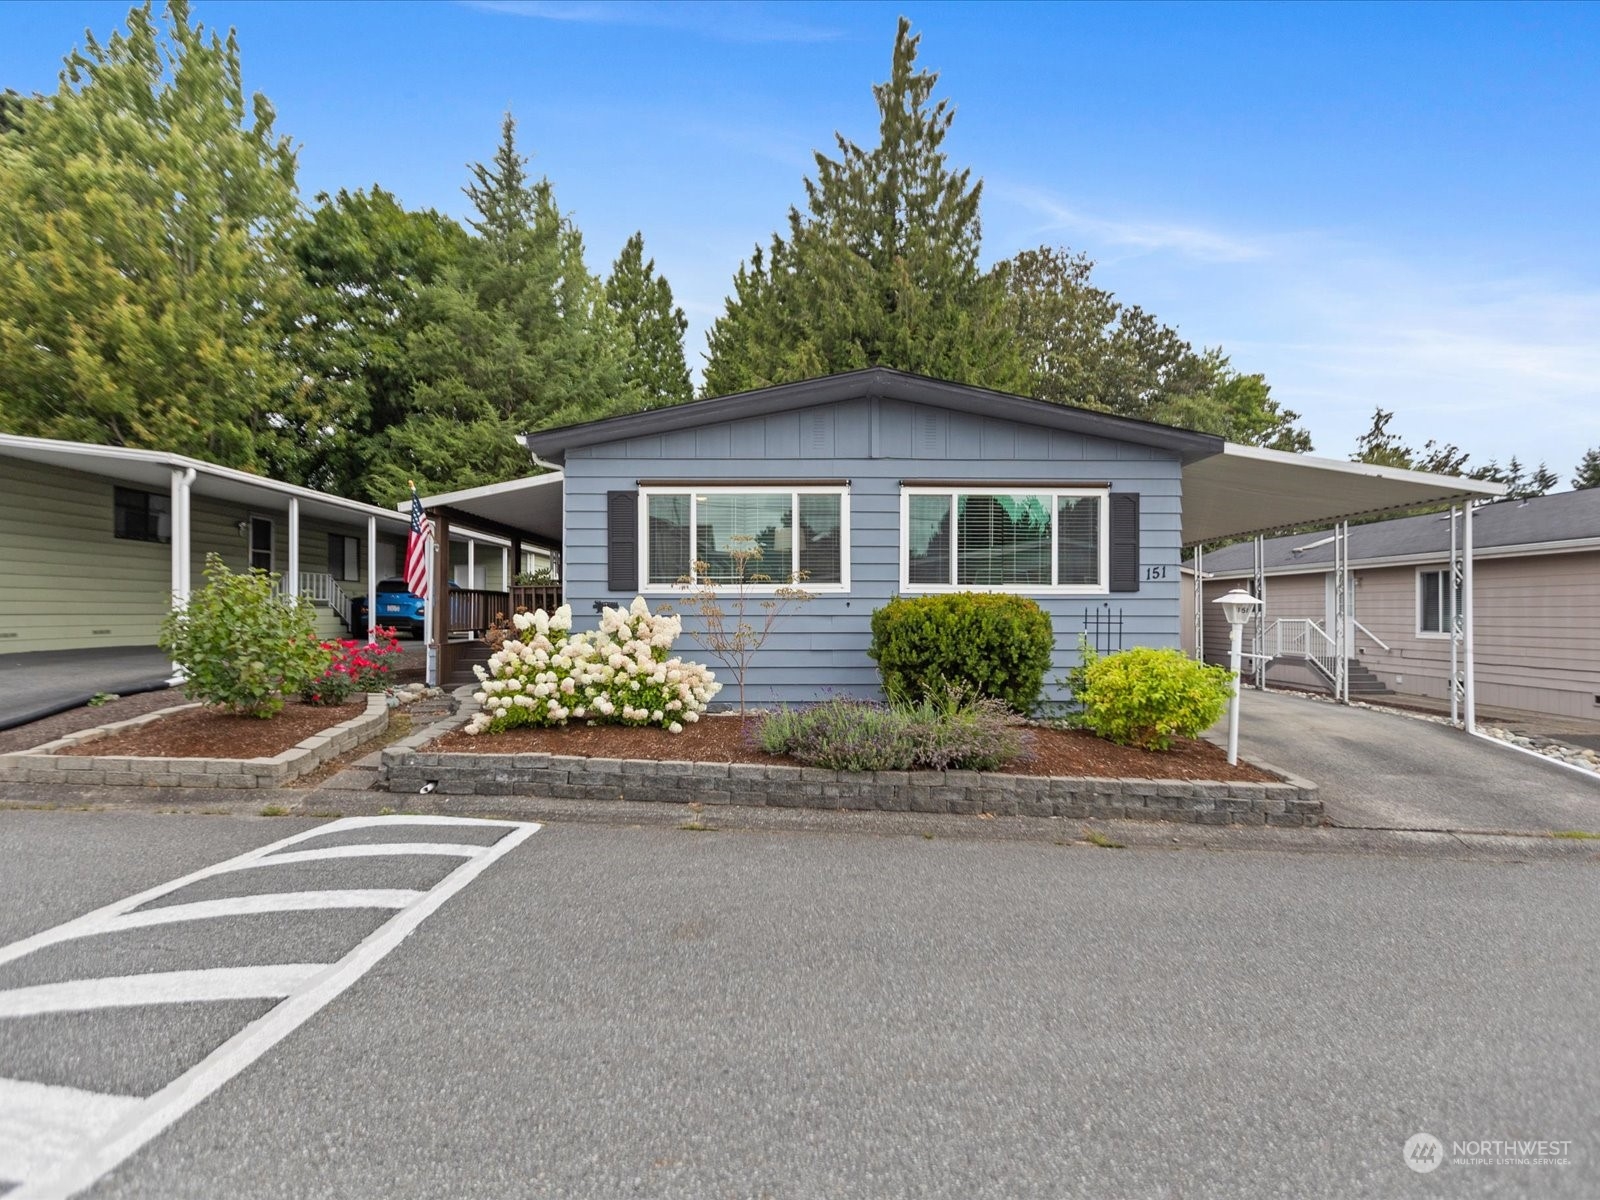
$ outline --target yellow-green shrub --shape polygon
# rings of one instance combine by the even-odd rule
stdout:
[[[1169,750],[1175,737],[1196,737],[1220,717],[1232,694],[1232,676],[1227,669],[1192,661],[1177,650],[1139,647],[1094,660],[1082,672],[1082,684],[1076,697],[1082,704],[1081,726],[1116,743],[1152,750]]]

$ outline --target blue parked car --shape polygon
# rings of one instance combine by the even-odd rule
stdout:
[[[380,581],[377,585],[377,624],[386,627],[394,627],[402,631],[408,630],[414,638],[421,639],[424,635],[424,601],[409,591],[405,580],[397,578]],[[367,597],[364,593],[351,598],[351,637],[365,637],[368,631]]]

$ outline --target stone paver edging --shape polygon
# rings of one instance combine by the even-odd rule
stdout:
[[[1323,809],[1314,783],[1258,763],[1283,781],[1271,783],[1232,783],[1173,780],[1042,777],[971,771],[895,771],[864,773],[779,765],[614,759],[532,753],[447,753],[420,749],[445,730],[436,724],[385,747],[379,781],[393,793],[417,792],[428,783],[436,795],[535,796],[552,799],[651,801],[797,808],[1160,820],[1207,825],[1311,826],[1320,823]]]
[[[233,759],[58,755],[54,751],[102,738],[149,722],[192,705],[160,710],[132,719],[68,735],[26,751],[0,754],[0,781],[147,786],[223,788],[274,788],[313,770],[329,759],[344,753],[382,732],[389,720],[389,707],[384,693],[368,693],[364,713],[303,740],[295,746],[272,757]]]

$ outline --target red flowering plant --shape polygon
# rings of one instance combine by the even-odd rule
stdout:
[[[324,673],[303,690],[302,698],[305,703],[317,705],[337,705],[346,702],[353,693],[383,691],[388,685],[389,662],[385,661],[399,655],[401,650],[396,629],[378,626],[373,629],[374,641],[370,643],[357,640],[324,641],[321,647],[334,656]]]

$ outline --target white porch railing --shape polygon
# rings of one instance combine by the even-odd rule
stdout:
[[[300,572],[298,594],[315,602],[325,604],[335,612],[349,629],[351,623],[351,611],[350,600],[339,584],[328,573]]]
[[[1305,661],[1331,682],[1335,679],[1337,664],[1334,641],[1315,620],[1300,618],[1279,618],[1271,623],[1261,637],[1254,640],[1253,650],[1258,661],[1291,658]]]
[[[1387,652],[1392,648],[1357,619],[1353,624],[1355,629],[1364,635],[1381,649]]]

